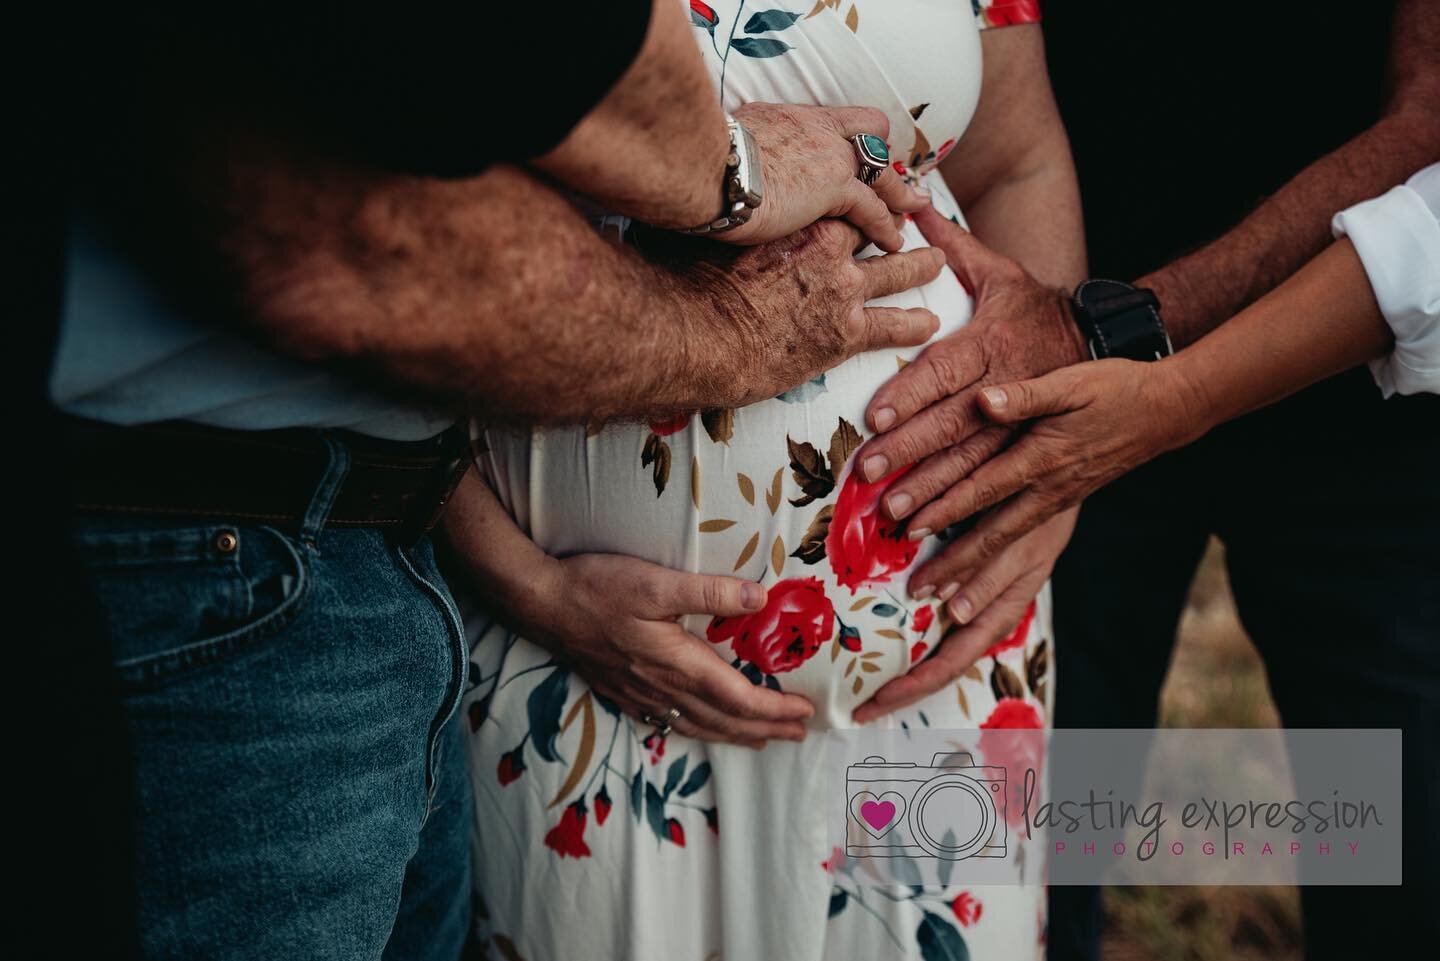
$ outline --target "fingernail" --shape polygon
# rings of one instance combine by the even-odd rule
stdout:
[[[741,592],[743,606],[751,610],[759,610],[764,606],[765,592],[759,585],[752,582],[747,582],[742,585]]]
[[[876,430],[882,432],[889,429],[895,421],[896,415],[893,409],[885,407],[877,410],[873,416],[873,423]]]
[[[950,610],[953,617],[956,622],[963,625],[968,623],[973,615],[973,606],[969,600],[965,598],[957,598],[950,606]]]
[[[986,388],[983,392],[992,409],[995,410],[1002,410],[1007,406],[1008,399],[1005,391],[998,388]]]
[[[913,505],[913,498],[905,493],[897,493],[887,498],[887,505],[893,518],[900,519],[907,515]]]
[[[910,592],[912,598],[916,600],[925,600],[935,593],[936,589],[933,584],[927,584]]]
[[[931,534],[932,530],[927,527],[921,527],[910,530],[908,534],[909,541],[917,541],[922,540]]]
[[[873,482],[880,480],[888,473],[889,463],[887,458],[882,455],[875,455],[866,459],[864,466],[864,471],[868,481]]]
[[[941,589],[938,595],[938,600],[942,602],[946,602],[958,591],[959,587],[958,583],[952,582]]]

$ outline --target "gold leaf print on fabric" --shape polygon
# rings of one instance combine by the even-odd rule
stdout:
[[[1046,639],[1041,639],[1036,647],[1029,657],[1026,663],[1026,678],[1029,688],[1039,697],[1039,690],[1043,685],[1048,666],[1048,647]]]
[[[797,558],[807,565],[812,565],[826,558],[825,545],[834,512],[833,504],[822,507],[807,529],[799,546],[790,556]]]
[[[851,605],[849,609],[852,612],[860,610],[876,600],[878,598],[872,594],[861,598]]]
[[[697,456],[692,456],[691,473],[690,477],[692,502],[695,508],[699,509],[700,505],[701,478]]]
[[[785,548],[783,538],[778,535],[772,545],[771,554],[771,565],[777,577],[781,574],[785,560]]]
[[[562,734],[571,727],[578,713],[582,719],[581,739],[572,765],[566,779],[546,808],[553,808],[572,792],[588,769],[595,745],[595,721],[591,694],[588,690],[572,707],[561,726]]]
[[[843,418],[839,418],[837,427],[831,438],[828,454],[829,463],[832,475],[836,477],[842,476],[844,468],[850,457],[862,442],[861,436],[852,424]]]
[[[732,570],[739,571],[751,558],[755,553],[759,542],[760,534],[757,530],[750,538],[742,549],[738,557]]]
[[[817,0],[814,7],[806,17],[806,19],[812,18],[820,13],[827,8],[834,9],[838,9],[841,4],[842,0]]]
[[[671,451],[669,445],[653,432],[648,438],[642,452],[642,467],[653,465],[653,480],[657,497],[663,494],[669,479],[671,464]]]
[[[797,507],[802,507],[829,495],[834,489],[835,479],[821,454],[809,442],[797,442],[787,434],[787,446],[793,478],[803,492],[801,498],[790,498],[790,505]]]
[[[741,473],[737,473],[737,485],[742,496],[752,507],[755,503],[755,490],[753,482],[748,475]]]
[[[702,412],[701,417],[702,423],[711,440],[716,443],[728,444],[733,435],[734,411],[725,409],[712,409]]]
[[[697,526],[700,533],[713,533],[723,531],[735,525],[737,522],[731,519],[713,519],[711,520],[703,521]]]
[[[1003,663],[996,661],[993,666],[991,676],[991,684],[992,690],[997,700],[1007,697],[1020,698],[1025,697],[1025,690],[1018,676]]]
[[[967,699],[960,683],[956,683],[955,688],[958,705],[963,715],[968,719],[970,718],[970,713]]]
[[[846,16],[845,21],[846,26],[853,32],[858,31],[858,8],[853,4]]]
[[[777,468],[770,486],[766,493],[766,504],[772,516],[777,512],[781,497],[783,472],[784,468]]]

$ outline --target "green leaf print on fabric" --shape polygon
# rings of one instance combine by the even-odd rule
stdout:
[[[532,690],[527,700],[527,708],[532,744],[537,754],[546,761],[553,762],[559,759],[554,748],[560,732],[561,715],[568,693],[569,669],[558,668]]]
[[[958,930],[939,916],[925,910],[916,933],[916,939],[924,961],[969,961],[970,957],[967,944]]]
[[[758,34],[770,31],[782,31],[792,26],[800,18],[800,14],[778,9],[774,9],[759,12],[750,17],[744,27],[744,32],[748,34]]]
[[[779,56],[794,48],[780,40],[765,38],[741,37],[731,41],[731,48],[748,57],[755,58],[769,58]]]
[[[679,789],[679,796],[683,798],[691,796],[703,788],[708,781],[711,773],[710,763],[706,761],[697,766]]]

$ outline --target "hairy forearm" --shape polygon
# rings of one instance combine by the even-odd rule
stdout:
[[[654,0],[649,31],[640,55],[609,94],[577,126],[557,148],[533,162],[534,166],[577,192],[603,204],[605,208],[663,228],[686,228],[714,219],[720,211],[722,174],[729,145],[721,104],[705,68],[683,7],[674,0]]]
[[[1232,230],[1210,244],[1136,281],[1155,290],[1161,300],[1167,328],[1177,348],[1193,342],[1283,281],[1330,244],[1329,221],[1337,211],[1384,192],[1440,156],[1440,67],[1435,64],[1434,51],[1440,48],[1440,8],[1423,0],[1402,3],[1394,30],[1391,71],[1392,94],[1385,114],[1374,126],[1306,168]]]
[[[1393,345],[1393,335],[1379,309],[1366,272],[1349,239],[1336,242],[1275,289],[1185,350],[1166,360],[1200,400],[1188,414],[1207,428],[1277,401],[1309,385],[1386,354]]]
[[[240,297],[245,320],[279,350],[308,359],[362,366],[429,398],[452,401],[511,422],[569,423],[637,416],[683,407],[707,390],[717,404],[730,398],[737,370],[722,363],[730,331],[696,285],[681,274],[648,263],[634,251],[605,239],[560,196],[518,169],[498,167],[477,178],[460,181],[391,177],[304,162],[278,162],[268,152],[252,171],[236,170],[220,252]],[[696,358],[695,344],[714,349]]]

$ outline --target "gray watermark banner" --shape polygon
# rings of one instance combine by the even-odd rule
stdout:
[[[845,872],[863,882],[931,887],[958,884],[1399,884],[1401,880],[1401,732],[1397,730],[1020,730],[857,729],[827,734],[827,824],[832,845],[845,854]]]

